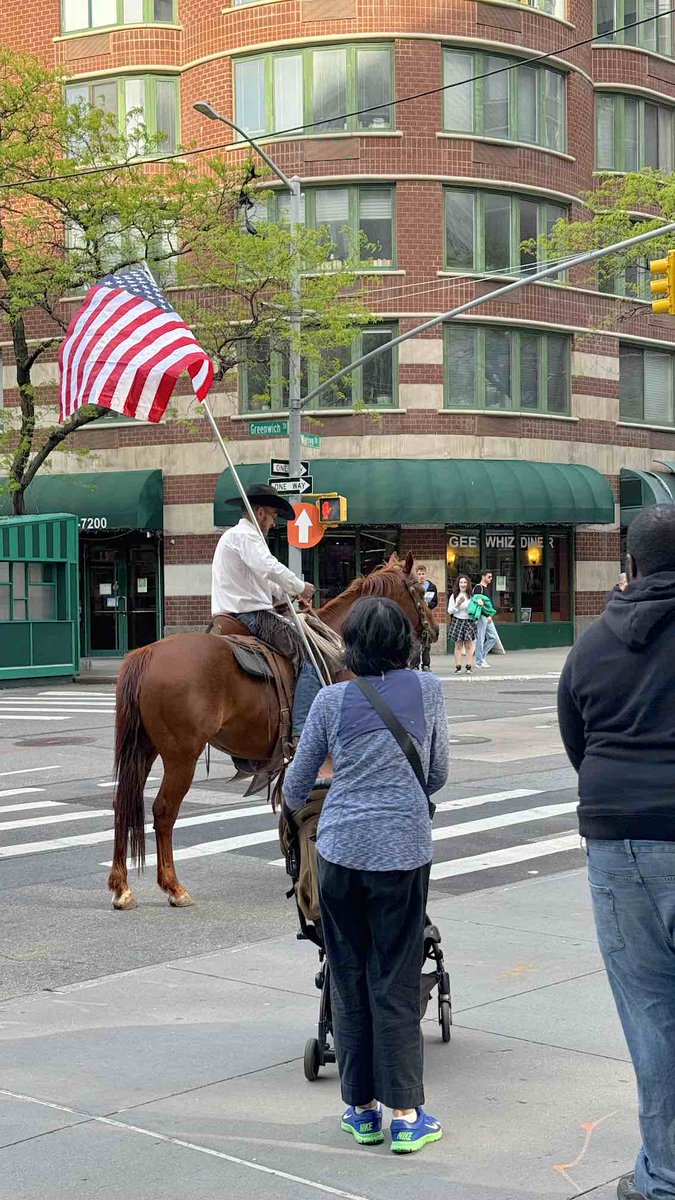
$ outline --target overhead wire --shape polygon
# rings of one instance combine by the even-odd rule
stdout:
[[[516,70],[521,67],[551,59],[586,45],[608,40],[615,34],[672,16],[675,12],[674,8],[605,30],[601,36],[596,33],[590,37],[578,40],[550,51],[522,58],[490,71],[485,71],[467,78],[375,105],[330,117],[331,121],[346,121],[355,117],[392,108],[494,76]],[[131,160],[99,167],[93,166],[84,168],[78,171],[13,183],[0,182],[0,190],[26,190],[44,184],[53,184],[68,180],[138,168],[150,163],[167,162],[224,149],[241,149],[250,142],[231,140],[227,142],[178,151],[163,155],[153,155],[145,159]],[[326,119],[284,129],[256,134],[258,140],[287,136],[294,133],[301,135],[309,129],[316,129],[326,125]]]

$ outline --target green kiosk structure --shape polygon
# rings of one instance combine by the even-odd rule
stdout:
[[[0,687],[7,682],[28,682],[36,679],[76,675],[79,670],[78,517],[66,514],[52,514],[45,516],[0,517]]]

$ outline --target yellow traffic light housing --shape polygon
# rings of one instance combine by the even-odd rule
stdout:
[[[347,499],[337,493],[329,493],[317,496],[315,502],[318,506],[321,523],[325,525],[343,523],[347,521]]]
[[[652,301],[652,309],[655,314],[667,313],[675,315],[675,250],[670,250],[665,258],[651,261],[649,265],[650,273],[663,277],[650,281],[650,290],[653,295],[661,298]]]

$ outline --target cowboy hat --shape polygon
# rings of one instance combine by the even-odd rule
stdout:
[[[264,506],[276,509],[281,517],[288,520],[295,520],[295,513],[290,503],[270,486],[265,484],[253,484],[246,488],[246,495],[252,507]],[[228,505],[238,504],[244,508],[242,497],[238,494],[224,501]]]

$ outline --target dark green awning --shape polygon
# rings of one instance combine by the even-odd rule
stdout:
[[[105,529],[128,528],[158,530],[163,528],[163,483],[161,470],[146,471],[77,473],[63,475],[39,474],[26,490],[26,510],[28,514],[70,513],[82,518],[106,522]],[[11,501],[6,487],[7,479],[0,479],[0,515],[11,515]]]
[[[607,479],[594,469],[581,465],[499,460],[322,460],[313,460],[310,465],[315,492],[338,492],[348,498],[348,523],[360,525],[499,524],[561,524],[612,523],[614,519],[614,497]],[[237,492],[228,469],[218,479],[214,501],[214,523],[218,528],[234,523],[236,510],[224,502]],[[268,481],[268,464],[247,464],[238,469],[243,484]]]
[[[628,527],[643,508],[657,504],[675,504],[675,476],[637,469],[622,469],[620,480],[621,525]]]

